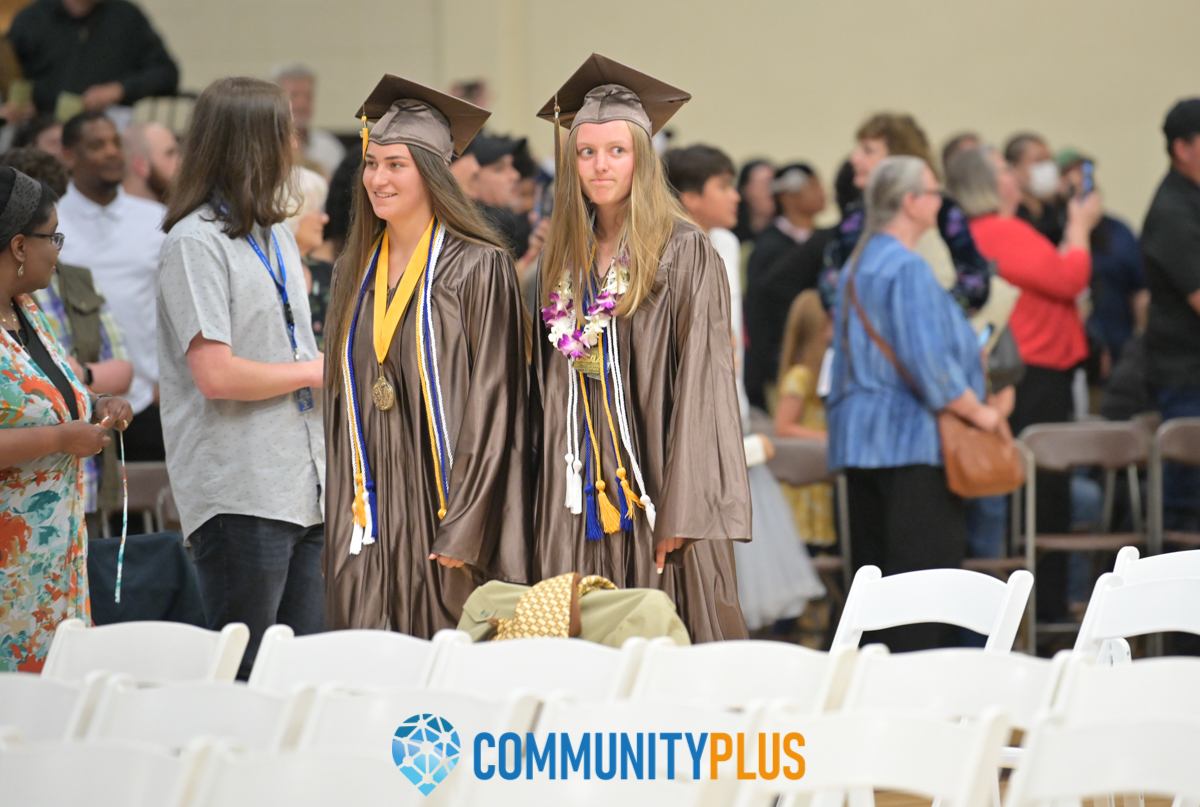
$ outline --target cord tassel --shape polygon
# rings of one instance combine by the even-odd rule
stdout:
[[[595,486],[592,482],[590,448],[586,447],[587,484],[584,490],[584,497],[586,501],[586,539],[590,541],[600,540],[605,536],[599,514]]]
[[[608,534],[614,533],[621,529],[621,519],[620,512],[612,504],[605,492],[606,484],[602,479],[596,483],[596,496],[604,532]]]
[[[641,502],[646,512],[647,520],[650,526],[652,533],[655,528],[656,518],[656,509],[648,495],[642,495]]]
[[[618,496],[622,513],[621,520],[621,530],[627,532],[632,531],[633,527],[634,506],[642,506],[641,502],[634,493],[627,479],[627,475],[624,468],[618,468],[617,474],[620,480],[618,491]]]

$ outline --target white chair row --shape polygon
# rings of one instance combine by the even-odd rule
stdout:
[[[625,807],[664,804],[764,806],[778,798],[842,792],[869,793],[874,789],[899,790],[965,807],[987,807],[1010,724],[1001,710],[990,709],[969,721],[946,721],[912,714],[869,712],[810,715],[780,706],[763,710],[742,744],[736,730],[745,718],[726,714],[724,724],[692,716],[691,725],[709,734],[696,779],[688,750],[676,757],[677,779],[650,778],[650,767],[622,782],[582,778],[577,769],[551,779],[544,769],[526,779],[531,763],[515,742],[504,772],[520,771],[516,778],[477,778],[474,764],[464,757],[428,797],[410,783],[391,760],[339,750],[301,750],[287,754],[244,751],[231,744],[201,739],[177,755],[133,742],[21,744],[8,739],[0,753],[0,781],[4,781],[6,802],[52,807],[85,801],[98,807],[245,807],[256,804],[324,805],[331,803],[376,803],[438,805],[609,804],[617,797]],[[1005,807],[1028,807],[1108,792],[1147,792],[1193,799],[1200,795],[1200,770],[1194,764],[1194,750],[1200,746],[1200,720],[1193,715],[1115,717],[1082,724],[1050,712],[1036,720],[1026,742],[1027,756],[1010,781]],[[758,737],[767,753],[757,760]],[[571,727],[577,743],[583,732],[577,725]],[[667,765],[660,751],[656,771]],[[710,779],[715,754],[718,778]],[[463,750],[473,744],[469,735],[463,738]]]

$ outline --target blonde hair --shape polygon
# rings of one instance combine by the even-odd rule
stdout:
[[[629,124],[633,139],[635,165],[630,195],[625,202],[627,214],[618,240],[624,240],[629,254],[630,286],[613,313],[617,315],[630,315],[649,294],[653,286],[661,258],[677,221],[689,221],[687,214],[667,183],[663,166],[647,133],[640,126]],[[568,137],[555,186],[555,206],[541,262],[542,306],[549,305],[549,294],[556,289],[564,271],[572,271],[574,289],[582,289],[587,272],[591,270],[591,252],[594,241],[592,218],[593,205],[583,193],[575,156],[578,129],[573,129]],[[578,306],[576,316],[582,316],[582,306]]]
[[[323,209],[328,194],[329,186],[324,177],[312,170],[298,165],[294,170],[291,186],[291,193],[288,200],[288,210],[293,211],[284,222],[295,233],[302,219],[313,212]]]
[[[815,379],[819,372],[828,343],[826,335],[830,319],[823,306],[818,292],[814,289],[808,289],[800,294],[793,302],[789,310],[782,345],[779,370],[780,382],[793,366],[802,365],[809,369]]]

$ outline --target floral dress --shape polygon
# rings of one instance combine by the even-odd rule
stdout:
[[[792,507],[798,533],[805,543],[814,546],[833,546],[837,541],[833,521],[832,487],[827,483],[819,483],[800,487],[781,483],[784,494]],[[812,372],[804,365],[795,365],[785,374],[780,386],[780,396],[798,396],[804,403],[800,426],[819,431],[827,431],[825,412],[822,400],[816,393],[816,384]]]
[[[84,521],[82,464],[76,456],[58,452],[0,470],[0,671],[41,672],[54,631],[63,619],[79,618],[90,624],[86,569],[86,530]],[[6,330],[0,329],[0,428],[54,426],[71,419],[65,399],[28,354]],[[72,385],[81,419],[91,420],[90,396],[66,363],[62,348],[53,337],[49,326],[30,296],[21,296],[17,299],[26,321]]]

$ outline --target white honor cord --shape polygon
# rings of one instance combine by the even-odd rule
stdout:
[[[432,358],[432,367],[438,410],[446,455],[446,467],[443,471],[444,477],[448,479],[454,463],[451,445],[446,432],[447,420],[445,414],[438,362],[436,337],[432,322],[432,299],[431,301],[433,275],[443,246],[445,235],[445,226],[440,226],[438,230],[427,272],[425,302],[429,325],[428,329],[429,351]]]
[[[647,519],[653,532],[656,520],[656,510],[647,492],[644,480],[632,444],[626,409],[624,387],[620,370],[620,355],[618,329],[614,318],[610,332],[610,342],[612,350],[611,366],[617,415],[622,442],[629,457],[631,467],[641,493],[640,500],[646,509]]]
[[[582,514],[583,497],[581,476],[582,462],[579,455],[579,430],[577,421],[578,405],[578,392],[573,363],[568,361],[567,435],[568,453],[564,457],[567,465],[566,474],[567,485],[564,506],[568,508],[573,515]]]

